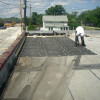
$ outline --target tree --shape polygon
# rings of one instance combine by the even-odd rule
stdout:
[[[0,22],[0,27],[4,26],[4,24]]]
[[[42,18],[43,14],[38,14],[37,19],[37,25],[41,25],[42,27]]]
[[[46,10],[45,11],[46,15],[65,15],[66,13],[66,12],[62,5],[54,5],[56,6],[52,6]]]
[[[4,21],[1,17],[0,20],[0,27],[4,26]]]
[[[78,21],[77,14],[79,12],[72,12],[71,14],[67,13],[66,14],[68,18],[68,24],[70,27],[70,29],[73,29],[73,26],[75,28],[80,25],[80,22]]]
[[[37,25],[37,12],[33,12],[32,15],[31,21],[31,25]]]
[[[30,18],[28,17],[26,17],[26,25],[28,26],[30,23]],[[24,19],[23,18],[23,20],[24,20]]]
[[[97,8],[90,11],[90,10],[82,12],[78,17],[79,21],[81,22],[82,21],[84,25],[89,26],[100,27],[100,7],[97,7]]]
[[[37,12],[33,12],[32,15],[32,17],[31,18],[27,18],[27,19],[29,23],[29,25],[41,25],[42,27],[42,18],[43,14],[38,14]]]

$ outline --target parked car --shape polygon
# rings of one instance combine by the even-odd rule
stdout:
[[[0,27],[0,29],[6,29],[6,27],[4,26],[2,27]]]

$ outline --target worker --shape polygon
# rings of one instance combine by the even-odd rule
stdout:
[[[79,26],[76,28],[75,37],[75,47],[76,47],[79,45],[79,41],[78,36],[80,36],[81,40],[81,46],[86,46],[85,43],[84,39],[85,33],[83,27]]]

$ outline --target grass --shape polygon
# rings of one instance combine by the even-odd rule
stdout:
[[[100,28],[96,27],[95,27],[83,26],[85,30],[100,30]]]

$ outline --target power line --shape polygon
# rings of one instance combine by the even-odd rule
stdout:
[[[17,14],[13,16],[14,18],[15,17],[21,13],[19,11]],[[11,17],[11,18],[12,18],[13,17]]]
[[[7,5],[17,6],[18,5],[11,4],[1,1],[0,2]]]
[[[0,9],[0,12],[5,12],[10,11],[14,8],[10,9]],[[16,9],[17,9],[17,8],[16,7]],[[19,8],[18,9],[19,11]]]
[[[7,3],[6,3],[2,1],[0,1],[2,3],[8,5],[12,5]]]
[[[10,6],[10,7],[7,6],[0,9],[1,10],[11,9],[15,8],[19,8],[16,4],[15,7]],[[22,4],[21,6],[23,6]]]
[[[8,12],[13,13],[9,11],[11,11],[11,9],[7,9],[9,10],[4,10],[0,11],[1,13]]]

